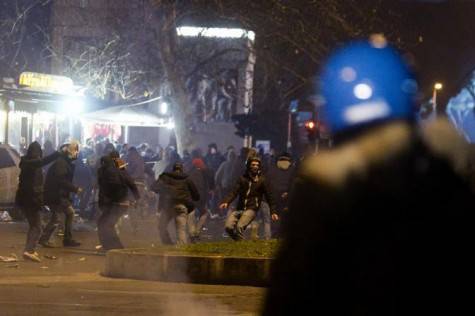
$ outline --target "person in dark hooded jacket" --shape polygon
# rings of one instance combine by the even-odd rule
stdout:
[[[119,159],[119,153],[114,152],[101,158],[101,166],[98,170],[99,200],[99,207],[103,210],[98,222],[98,234],[99,240],[104,250],[117,249],[124,248],[116,231],[115,227],[120,217],[126,213],[130,205],[128,194],[129,189],[132,192],[136,201],[140,199],[140,194],[134,181],[130,176],[125,168],[125,164]]]
[[[27,259],[38,262],[42,261],[35,250],[42,231],[41,225],[40,210],[44,206],[43,197],[43,167],[52,162],[59,157],[59,152],[54,152],[44,158],[40,144],[35,141],[29,145],[26,155],[21,158],[19,166],[20,168],[19,184],[16,196],[16,205],[21,208],[28,222],[29,226],[26,243],[23,256]]]
[[[234,200],[238,197],[237,209],[229,213],[225,225],[225,229],[230,237],[237,241],[242,240],[244,232],[250,223],[255,219],[264,197],[269,204],[272,220],[277,221],[279,218],[275,210],[275,206],[273,196],[265,177],[261,175],[261,161],[257,156],[249,158],[246,165],[247,169],[245,173],[237,182],[234,189],[225,197],[220,206],[221,209],[227,209]]]
[[[51,247],[49,240],[59,224],[59,219],[58,214],[65,213],[65,227],[63,241],[63,246],[68,247],[79,247],[80,243],[72,239],[72,227],[75,211],[72,205],[71,198],[71,194],[78,194],[82,192],[82,188],[78,187],[73,184],[74,170],[74,166],[73,161],[78,158],[79,150],[79,145],[76,141],[62,146],[61,154],[54,164],[48,170],[45,181],[45,202],[50,208],[52,212],[50,220],[46,226],[40,239],[39,243],[46,247]]]
[[[179,163],[174,163],[172,172],[166,172],[162,174],[152,188],[153,191],[159,194],[159,208],[160,212],[159,227],[159,233],[163,244],[173,244],[167,229],[168,224],[173,218],[176,224],[177,244],[187,244],[186,228],[188,213],[192,212],[194,208],[194,201],[200,201],[200,195],[195,185],[183,171],[183,164]]]
[[[270,166],[266,176],[273,181],[270,182],[270,187],[275,198],[276,202],[276,210],[282,221],[276,222],[272,226],[272,237],[279,237],[280,224],[284,221],[285,214],[288,207],[289,195],[292,183],[295,176],[295,169],[292,164],[293,164],[291,157],[288,153],[282,153],[278,158],[276,163]]]

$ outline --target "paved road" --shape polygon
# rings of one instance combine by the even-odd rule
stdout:
[[[0,316],[19,315],[148,315],[177,315],[181,316],[192,315],[258,315],[265,292],[263,288],[231,286],[216,286],[113,279],[102,277],[101,273],[104,263],[104,256],[98,255],[95,250],[96,240],[96,232],[76,232],[74,237],[84,244],[78,249],[38,249],[41,255],[57,256],[56,260],[44,258],[42,263],[25,262],[21,259],[16,263],[0,263]],[[15,223],[0,223],[0,255],[4,256],[14,252],[20,259],[27,225]],[[124,228],[124,242],[130,246],[143,246],[154,242],[155,238],[152,234],[145,232],[149,239],[128,234]]]

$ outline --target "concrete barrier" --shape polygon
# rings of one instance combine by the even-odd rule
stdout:
[[[181,282],[211,284],[242,285],[255,286],[267,286],[270,275],[271,258],[257,258],[229,257],[208,255],[202,256],[163,252],[154,252],[153,250],[141,249],[122,249],[108,251],[106,255],[106,261],[104,275],[109,277],[172,282]]]

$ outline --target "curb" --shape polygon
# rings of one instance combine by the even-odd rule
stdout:
[[[171,282],[178,282],[212,284],[256,286],[264,287],[268,285],[268,281],[270,277],[270,268],[272,259],[268,258],[256,258],[228,257],[208,255],[206,256],[186,255],[163,252],[152,252],[145,249],[122,249],[108,251],[106,255],[106,261],[104,275],[108,277]]]

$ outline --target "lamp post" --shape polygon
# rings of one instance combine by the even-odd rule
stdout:
[[[288,114],[287,134],[287,150],[290,151],[292,147],[292,115],[296,113],[298,109],[298,100],[294,100],[290,102]]]
[[[437,101],[437,91],[442,89],[443,87],[442,83],[437,82],[434,84],[433,91],[432,102],[434,114],[436,115],[436,111],[437,107],[436,103]]]

